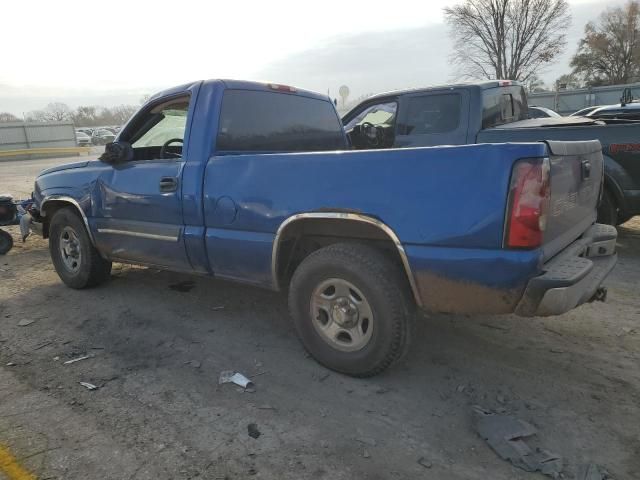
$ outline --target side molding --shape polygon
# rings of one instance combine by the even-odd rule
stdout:
[[[85,225],[86,230],[93,245],[95,246],[95,242],[92,231],[89,226],[88,220],[83,210],[78,202],[74,198],[67,196],[54,194],[49,196],[45,197],[41,203],[40,208],[41,212],[43,211],[46,203],[50,201],[57,201],[69,203],[75,207],[81,216]]]
[[[334,219],[352,221],[356,221],[372,225],[383,231],[391,240],[394,244],[401,258],[413,295],[415,301],[418,306],[422,306],[416,283],[405,250],[396,234],[389,226],[377,219],[364,215],[352,213],[334,212],[310,212],[293,215],[284,220],[279,227],[276,233],[272,249],[272,273],[273,283],[275,290],[280,290],[277,272],[279,246],[283,231],[291,224],[296,221],[306,219]]]

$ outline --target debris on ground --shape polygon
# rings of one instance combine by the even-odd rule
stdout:
[[[219,306],[216,306],[211,308],[211,310],[215,311],[224,310],[225,308],[225,306],[223,305]]]
[[[417,463],[425,468],[429,469],[431,468],[433,464],[424,457],[422,457],[417,460]]]
[[[51,340],[46,342],[42,343],[34,347],[34,351],[40,350],[41,349],[52,344]]]
[[[232,371],[222,371],[219,377],[219,384],[232,383],[244,388],[249,389],[254,387],[254,384],[247,377],[240,373]]]
[[[330,375],[330,374],[331,373],[327,372],[323,374],[318,378],[319,383],[320,382],[324,382]]]
[[[99,387],[90,383],[86,382],[79,382],[80,385],[90,390],[97,390]]]
[[[196,369],[201,367],[201,362],[196,360],[191,360],[184,363],[185,365],[189,365],[194,368],[196,368]]]
[[[33,323],[34,323],[35,320],[31,319],[21,319],[18,323],[17,325],[20,326],[27,326]]]
[[[81,361],[91,358],[95,357],[96,356],[92,354],[88,354],[83,356],[74,358],[70,360],[63,362],[63,365],[67,365],[75,363]]]
[[[509,461],[515,466],[529,472],[538,471],[553,478],[558,478],[563,468],[563,462],[560,456],[540,448],[532,449],[524,440],[537,434],[537,429],[527,422],[508,415],[493,414],[479,407],[474,409],[475,413],[475,427],[477,432],[501,458]]]
[[[370,458],[371,456],[368,450],[366,449],[364,449],[363,452],[363,457],[366,458]]]
[[[16,366],[17,364],[13,362],[9,362],[5,365],[8,367]]]
[[[252,438],[256,439],[260,437],[261,433],[255,423],[251,423],[247,425],[248,435]]]
[[[578,480],[606,480],[611,478],[606,470],[593,463],[590,464],[586,465],[582,468],[578,477],[577,476]]]
[[[169,289],[183,293],[191,291],[195,286],[195,282],[194,281],[186,280],[188,281],[184,281],[169,285]]]
[[[480,325],[491,329],[503,331],[507,332],[510,330],[509,327],[504,326],[500,325],[491,324],[487,323],[480,323]]]

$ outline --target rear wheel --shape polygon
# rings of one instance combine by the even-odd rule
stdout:
[[[13,245],[13,240],[12,235],[5,231],[0,229],[0,255],[3,255],[7,253],[12,249]]]
[[[602,200],[598,208],[598,212],[597,219],[598,223],[601,223],[610,225],[614,225],[614,226],[618,224],[618,209],[615,200],[610,192],[606,188],[603,193]]]
[[[329,368],[352,376],[367,377],[380,373],[401,357],[407,350],[412,329],[413,309],[403,272],[379,250],[365,245],[343,243],[325,247],[309,255],[297,268],[291,281],[289,296],[290,309],[298,335],[308,352],[320,363]]]
[[[58,210],[53,216],[49,229],[49,249],[53,264],[59,276],[66,285],[72,288],[81,289],[98,285],[109,278],[112,264],[102,258],[92,244],[83,222],[71,207]]]

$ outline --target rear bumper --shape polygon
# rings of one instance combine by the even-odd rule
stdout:
[[[530,280],[521,299],[516,308],[515,313],[522,316],[549,316],[562,314],[594,298],[604,280],[614,267],[617,261],[615,250],[617,235],[615,227],[599,224],[595,224],[586,231],[581,238],[570,245],[543,266],[543,274]]]

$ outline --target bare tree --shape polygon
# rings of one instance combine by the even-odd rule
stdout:
[[[79,106],[72,114],[73,123],[77,126],[94,126],[98,125],[97,119],[98,115],[97,110],[98,108],[94,106]]]
[[[138,109],[138,107],[130,105],[119,105],[111,109],[111,114],[113,118],[113,123],[117,125],[121,125],[128,121]]]
[[[455,50],[451,60],[458,66],[460,77],[490,79],[508,79],[526,81],[551,62],[566,46],[565,32],[571,21],[567,0],[465,0],[462,4],[444,8],[444,15],[454,40]]]
[[[635,0],[629,2],[623,7],[611,8],[602,13],[598,23],[590,22],[585,26],[585,34],[579,45],[578,50],[572,59],[571,63],[574,73],[583,77],[588,85],[601,85],[626,83],[640,80],[640,2]]]
[[[18,117],[8,112],[0,112],[0,123],[17,122],[21,121]]]
[[[65,121],[72,120],[72,111],[66,104],[59,102],[54,102],[48,104],[44,109],[31,111],[26,116],[28,121],[43,122]]]
[[[54,102],[48,104],[44,110],[47,121],[62,121],[71,120],[71,109],[64,103],[58,102]]]

